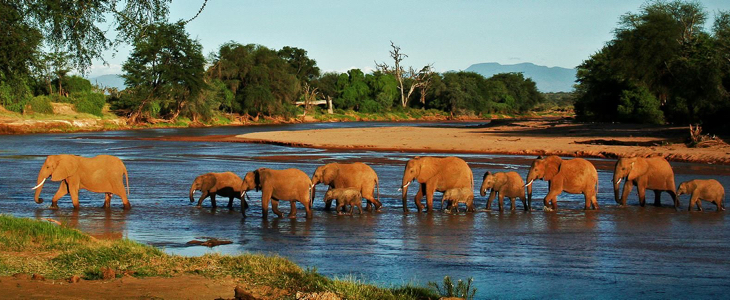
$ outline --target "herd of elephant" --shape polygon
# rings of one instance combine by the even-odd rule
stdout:
[[[316,187],[320,183],[329,187],[324,197],[325,209],[330,210],[333,199],[336,203],[337,214],[352,213],[356,206],[362,214],[362,197],[367,200],[366,210],[378,210],[382,207],[378,177],[375,171],[365,163],[351,163],[330,163],[317,167],[311,178],[301,170],[295,169],[278,170],[262,168],[246,173],[243,179],[233,172],[207,173],[196,177],[189,190],[190,202],[194,202],[194,191],[202,191],[197,206],[201,207],[203,200],[210,196],[212,206],[216,208],[216,196],[229,197],[228,207],[232,209],[234,198],[241,200],[241,209],[243,216],[248,207],[246,192],[252,190],[261,191],[262,217],[267,218],[270,201],[274,213],[283,218],[278,208],[279,201],[289,201],[291,205],[290,218],[296,218],[296,201],[306,208],[306,217],[311,219]],[[524,210],[531,211],[532,184],[537,178],[548,182],[549,190],[543,201],[545,211],[557,210],[557,196],[563,192],[585,195],[585,210],[598,209],[597,195],[598,175],[594,165],[583,158],[563,159],[557,156],[537,157],[533,162],[524,182],[517,172],[485,172],[479,194],[483,196],[490,190],[485,209],[491,209],[492,201],[497,197],[499,210],[503,210],[503,200],[505,196],[511,200],[511,209],[515,210],[515,200],[520,197]],[[82,189],[105,194],[104,208],[108,208],[113,194],[121,198],[125,209],[130,209],[128,173],[124,163],[116,156],[100,155],[92,158],[64,154],[48,156],[38,175],[34,200],[39,204],[44,202],[40,195],[45,180],[50,176],[52,181],[61,181],[59,188],[53,197],[51,207],[56,209],[60,197],[70,194],[75,209],[79,207],[78,191]],[[724,188],[718,181],[697,179],[684,182],[675,190],[674,174],[670,165],[662,156],[621,158],[615,164],[613,179],[615,201],[623,207],[633,186],[637,187],[640,205],[644,207],[646,190],[653,190],[655,197],[654,205],[660,206],[660,192],[666,192],[672,197],[675,210],[680,208],[678,195],[690,194],[689,210],[696,205],[701,212],[701,200],[715,203],[718,212],[724,210]],[[420,186],[414,200],[419,212],[425,210],[421,200],[426,196],[426,211],[433,211],[433,197],[435,192],[443,192],[441,208],[446,200],[448,209],[457,210],[460,203],[465,203],[467,211],[474,211],[474,183],[472,171],[465,161],[456,157],[427,157],[413,157],[406,163],[401,186],[404,213],[408,212],[407,195],[409,185],[416,180]],[[620,182],[624,181],[623,193],[620,195]],[[377,189],[377,198],[373,195]]]

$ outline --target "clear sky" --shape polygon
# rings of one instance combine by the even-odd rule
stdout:
[[[259,44],[276,49],[291,46],[305,49],[323,71],[343,72],[354,67],[368,71],[374,69],[374,61],[389,61],[390,40],[399,45],[408,57],[403,64],[418,67],[432,63],[437,71],[462,70],[475,63],[496,62],[507,64],[530,62],[540,65],[573,68],[598,50],[611,38],[620,16],[628,12],[637,12],[645,0],[620,0],[501,1],[365,0],[360,1],[338,0],[259,1],[239,0],[209,0],[202,14],[186,26],[190,35],[200,41],[206,55],[228,41]],[[110,53],[105,57],[110,65],[104,67],[99,61],[90,70],[89,77],[118,73],[130,50],[128,46],[119,48],[114,58]],[[171,20],[190,19],[199,9],[204,0],[178,0],[171,3]],[[703,0],[702,4],[708,13],[708,27],[711,23],[717,10],[730,10],[730,0]]]

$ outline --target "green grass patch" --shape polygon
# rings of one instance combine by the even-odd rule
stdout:
[[[186,274],[194,274],[213,278],[231,276],[241,279],[249,284],[264,285],[285,289],[294,294],[298,291],[305,292],[333,292],[346,299],[438,299],[438,294],[432,289],[410,285],[385,287],[369,284],[352,277],[330,279],[320,274],[314,269],[304,270],[289,260],[275,255],[253,254],[230,255],[208,254],[198,257],[186,257],[167,254],[157,248],[125,239],[109,241],[95,239],[75,229],[63,227],[44,221],[0,215],[0,276],[8,276],[18,273],[39,274],[52,279],[60,279],[78,275],[90,280],[102,278],[102,269],[109,268],[116,270],[117,274],[130,274],[137,277],[160,276],[172,276]]]

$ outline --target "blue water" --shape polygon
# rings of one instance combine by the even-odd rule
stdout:
[[[399,188],[405,161],[419,153],[360,151],[334,151],[255,144],[160,141],[138,139],[171,136],[227,135],[261,131],[366,126],[445,126],[432,123],[369,123],[334,123],[182,129],[159,129],[88,133],[0,136],[0,212],[23,217],[57,219],[100,238],[125,237],[162,248],[168,253],[192,255],[214,252],[233,254],[247,252],[273,253],[286,257],[305,267],[315,267],[324,275],[340,277],[353,275],[368,282],[384,285],[441,281],[444,275],[460,278],[474,277],[478,298],[725,298],[730,286],[730,218],[727,213],[715,213],[714,205],[704,203],[705,212],[686,212],[688,196],[682,198],[682,211],[675,212],[667,195],[662,198],[664,207],[639,207],[635,189],[626,208],[616,208],[611,183],[613,160],[591,159],[599,171],[599,211],[583,211],[584,198],[579,195],[559,195],[558,213],[543,213],[538,207],[547,190],[546,182],[536,182],[534,189],[538,210],[530,213],[520,211],[461,213],[455,215],[438,212],[430,214],[416,213],[412,198],[416,190],[409,191],[411,213],[403,214]],[[319,188],[313,219],[307,220],[300,205],[298,219],[260,218],[260,193],[251,192],[252,201],[246,219],[241,218],[238,200],[232,212],[225,208],[211,209],[209,199],[200,210],[189,203],[187,193],[193,178],[207,172],[232,171],[240,175],[260,167],[278,168],[298,168],[310,175],[318,165],[334,162],[362,161],[373,167],[380,179],[383,212],[351,216],[339,216],[323,210],[323,187]],[[123,159],[129,171],[132,210],[122,211],[120,198],[112,198],[112,210],[101,209],[104,195],[81,191],[81,210],[73,210],[69,196],[59,200],[59,210],[48,209],[50,199],[58,186],[57,182],[47,182],[43,192],[46,203],[39,205],[33,202],[33,186],[46,155],[63,153],[91,156],[110,153]],[[524,177],[533,157],[467,154],[458,156],[470,163],[478,188],[483,172],[515,170]],[[701,164],[673,163],[677,183],[694,178],[714,178],[730,188],[730,167]],[[184,244],[197,237],[213,237],[230,240],[235,243],[210,249]],[[483,210],[487,199],[476,196],[476,207]],[[290,206],[284,202],[280,207],[286,213]],[[464,126],[462,122],[447,126]]]

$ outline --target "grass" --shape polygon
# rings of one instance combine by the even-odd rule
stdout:
[[[297,291],[306,292],[332,292],[346,299],[438,299],[439,295],[429,288],[410,285],[383,287],[366,283],[352,277],[330,279],[320,274],[314,269],[305,270],[288,260],[275,255],[253,254],[232,255],[208,254],[198,257],[186,257],[167,254],[157,248],[126,239],[116,240],[97,240],[75,229],[60,226],[44,221],[0,215],[0,276],[8,276],[18,273],[39,274],[52,279],[61,279],[77,275],[89,280],[102,278],[102,268],[112,268],[118,274],[130,274],[137,277],[160,276],[166,277],[187,274],[194,274],[212,278],[231,276],[253,285],[265,285],[286,290],[293,296]]]

